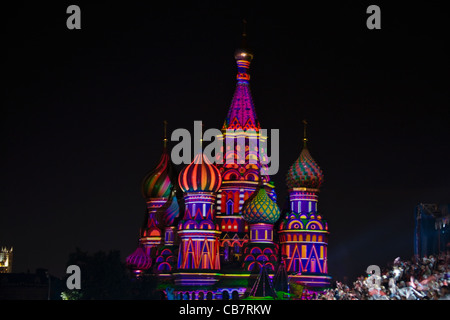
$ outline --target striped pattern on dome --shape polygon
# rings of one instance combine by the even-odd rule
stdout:
[[[171,190],[172,184],[171,180],[171,176],[173,171],[172,165],[169,154],[166,147],[164,147],[162,155],[159,162],[156,167],[145,176],[143,180],[142,187],[142,191],[143,195],[146,199],[153,198],[165,198],[169,197]]]
[[[323,181],[324,177],[322,171],[318,165],[314,160],[305,145],[299,157],[291,166],[288,171],[286,179],[287,186],[290,188],[302,187],[319,189]]]
[[[151,258],[147,255],[141,247],[138,247],[133,253],[126,258],[126,263],[129,268],[137,270],[146,270],[150,268],[152,263],[152,262]]]
[[[222,178],[220,173],[216,166],[210,162],[207,158],[203,156],[203,153],[198,153],[195,157],[192,163],[185,167],[180,173],[178,178],[179,184],[183,192],[217,192],[220,187],[222,182]]]
[[[174,224],[174,220],[179,214],[179,210],[180,212],[178,201],[175,195],[172,198],[168,200],[168,204],[169,204],[167,208],[165,208],[164,213],[165,224],[166,226],[170,226]]]
[[[266,191],[263,187],[260,187],[256,194],[253,195],[244,203],[242,211],[243,218],[250,223],[268,223],[273,224],[279,219],[280,215],[280,211],[276,203],[270,199]]]

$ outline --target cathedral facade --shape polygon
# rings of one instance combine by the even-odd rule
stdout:
[[[193,161],[177,173],[171,160],[165,133],[163,141],[162,154],[156,167],[145,176],[141,188],[148,208],[140,232],[138,249],[126,258],[127,265],[138,278],[146,274],[155,274],[165,286],[169,299],[238,299],[248,296],[256,277],[263,270],[274,281],[281,281],[279,275],[286,274],[285,281],[298,283],[309,288],[327,288],[332,278],[328,274],[327,255],[328,225],[318,210],[318,195],[324,174],[307,149],[306,122],[302,149],[298,158],[289,169],[286,178],[286,183],[289,193],[289,209],[281,212],[276,202],[275,186],[264,169],[264,152],[258,149],[263,138],[251,95],[249,69],[254,54],[244,44],[234,53],[238,69],[236,87],[228,113],[223,125],[221,139],[236,142],[225,145],[222,160],[219,154],[213,163],[199,151]]]

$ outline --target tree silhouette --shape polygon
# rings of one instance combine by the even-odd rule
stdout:
[[[116,250],[108,252],[100,251],[90,254],[77,248],[75,252],[70,254],[67,265],[78,265],[81,270],[81,289],[77,289],[71,290],[67,289],[63,291],[62,296],[64,299],[75,300],[119,300],[132,299],[136,300],[141,299],[161,299],[161,294],[155,291],[156,285],[156,280],[154,276],[150,275],[145,275],[140,279],[134,279],[120,258],[120,252]]]

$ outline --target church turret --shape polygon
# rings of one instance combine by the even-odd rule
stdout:
[[[169,151],[167,145],[167,122],[164,120],[164,129],[163,148],[161,157],[156,167],[145,176],[142,183],[142,192],[147,204],[147,213],[141,231],[141,235],[140,242],[147,254],[154,259],[156,253],[155,248],[161,244],[165,231],[165,227],[173,224],[175,218],[179,215],[179,211],[177,199],[176,171],[170,157]]]
[[[140,250],[149,257],[150,261],[158,261],[157,257],[161,253],[160,246],[166,243],[173,246],[174,234],[174,221],[179,215],[179,208],[177,198],[176,171],[171,160],[167,145],[167,122],[164,120],[164,127],[163,150],[159,161],[155,168],[145,175],[142,184],[142,193],[147,205],[147,209],[142,226],[140,230],[139,246],[136,252],[129,256],[130,260],[133,255],[135,256],[138,251],[141,256]],[[138,269],[140,265],[130,264],[130,268],[132,268],[134,273],[138,274],[147,269]],[[154,265],[156,269],[159,267],[160,261]]]
[[[216,193],[220,187],[222,179],[218,169],[199,151],[192,163],[187,166],[180,172],[179,179],[180,188],[184,191],[185,209],[185,213],[183,218],[178,225],[178,233],[180,241],[177,266],[180,273],[176,274],[175,283],[182,285],[202,285],[213,284],[218,280],[212,270],[220,270],[219,241],[220,230],[218,226],[215,222],[215,210],[214,205],[216,197]]]
[[[250,241],[246,246],[244,252],[244,259],[243,266],[246,271],[251,271],[258,270],[264,266],[273,273],[275,271],[278,254],[278,247],[274,242],[273,226],[278,220],[280,216],[280,211],[276,203],[268,196],[266,191],[261,182],[253,194],[245,203],[242,211],[243,217],[250,225]]]
[[[331,278],[327,275],[328,271],[327,259],[328,225],[327,223],[318,212],[317,207],[319,189],[323,181],[323,172],[314,160],[307,148],[306,127],[307,123],[303,120],[304,128],[303,148],[298,159],[292,165],[289,169],[286,180],[289,189],[290,205],[290,209],[280,224],[279,239],[282,249],[282,255],[286,260],[286,268],[290,277],[305,285],[315,287],[325,287],[329,285]]]

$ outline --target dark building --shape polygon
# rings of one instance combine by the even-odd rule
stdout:
[[[37,269],[35,273],[4,273],[0,274],[0,300],[61,300],[61,281],[60,279],[48,274],[47,269]]]

